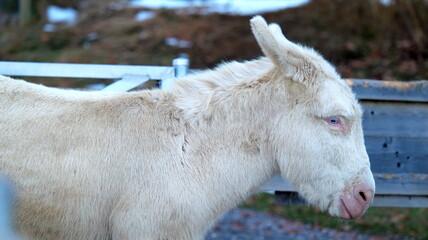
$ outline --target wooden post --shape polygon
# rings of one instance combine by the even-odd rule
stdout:
[[[25,25],[31,22],[32,18],[32,11],[31,4],[31,0],[19,0],[19,20],[21,25]]]

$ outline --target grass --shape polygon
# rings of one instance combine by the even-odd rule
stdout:
[[[351,221],[344,221],[333,218],[326,213],[314,208],[310,206],[285,206],[275,204],[274,196],[266,193],[259,193],[240,206],[243,208],[251,209],[278,216],[285,217],[292,220],[300,221],[306,224],[310,224],[329,228],[333,228],[344,231],[357,231],[374,235],[411,237],[419,239],[428,239],[428,208],[389,208],[370,207],[367,211],[361,218]]]

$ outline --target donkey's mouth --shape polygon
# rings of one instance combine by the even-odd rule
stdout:
[[[340,199],[341,203],[340,205],[341,211],[341,218],[345,220],[349,220],[353,218],[350,212],[347,208],[345,203],[342,198]]]

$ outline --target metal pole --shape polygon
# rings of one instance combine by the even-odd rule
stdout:
[[[174,73],[176,78],[182,77],[186,75],[187,75],[188,70],[189,66],[189,59],[188,59],[184,57],[180,57],[173,60]]]
[[[166,90],[170,89],[177,78],[183,77],[186,75],[187,75],[189,67],[189,59],[185,57],[178,57],[173,60],[174,74],[174,78],[172,78],[162,79],[161,85],[161,89],[165,89]]]

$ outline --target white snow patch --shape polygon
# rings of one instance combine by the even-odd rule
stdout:
[[[140,21],[140,22],[148,20],[154,18],[156,14],[152,11],[141,11],[137,13],[134,18],[136,21]]]
[[[209,0],[211,1],[197,0],[190,1],[186,0],[160,0],[156,1],[148,0],[131,0],[130,5],[132,7],[142,7],[155,9],[164,8],[170,9],[179,8],[190,8],[192,7],[205,8],[204,13],[216,13],[233,14],[246,15],[257,14],[265,12],[274,11],[287,8],[299,6],[308,3],[310,0],[266,0],[262,1],[258,0]]]
[[[166,45],[181,48],[189,48],[193,45],[192,44],[191,42],[186,40],[181,40],[173,37],[169,37],[165,39],[165,43]]]
[[[71,8],[62,8],[55,6],[50,5],[52,6],[48,6],[47,10],[47,17],[49,22],[52,23],[64,23],[70,26],[71,26],[77,23],[78,16],[78,12],[75,9]]]

